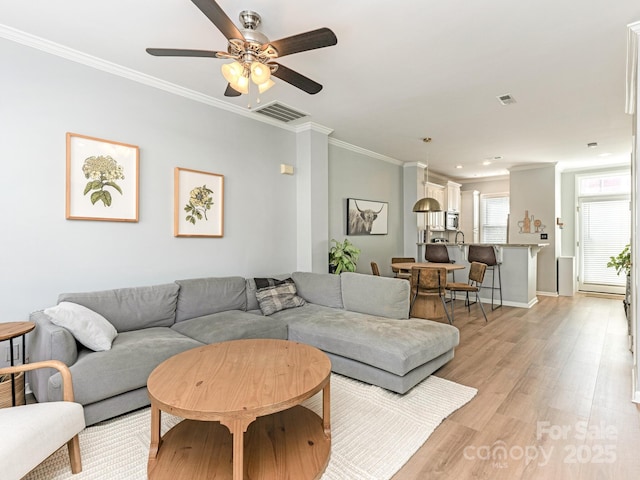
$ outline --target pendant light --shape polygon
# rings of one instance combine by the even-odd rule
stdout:
[[[435,198],[429,197],[424,197],[416,202],[413,207],[413,212],[419,213],[434,212],[438,212],[443,210],[440,204]],[[427,162],[426,171],[426,182],[428,185],[429,179],[429,167]],[[423,138],[423,142],[428,143],[432,140],[430,137]]]

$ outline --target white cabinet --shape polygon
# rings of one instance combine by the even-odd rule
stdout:
[[[445,198],[445,188],[444,186],[432,183],[425,183],[425,196],[436,199],[440,204],[443,209],[446,209]],[[445,217],[443,212],[432,212],[427,214],[427,224],[430,231],[445,231],[445,222],[444,224]]]
[[[479,243],[480,241],[479,229],[480,221],[480,191],[472,190],[461,192],[461,205],[459,220],[459,228],[465,236],[465,243]]]
[[[446,187],[446,194],[447,200],[445,209],[448,211],[460,212],[461,208],[461,185],[454,182],[448,181]]]
[[[426,183],[425,188],[426,192],[426,196],[435,199],[440,203],[443,208],[445,207],[445,188],[444,186],[432,183]]]

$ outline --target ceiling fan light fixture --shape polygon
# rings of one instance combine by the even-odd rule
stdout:
[[[265,92],[275,85],[275,84],[274,80],[268,79],[267,81],[260,84],[258,86],[259,93],[261,94]]]
[[[256,85],[260,85],[265,83],[269,80],[271,75],[270,68],[266,65],[260,62],[255,61],[251,63],[251,79]]]
[[[221,72],[226,81],[233,86],[238,80],[242,76],[244,69],[242,65],[239,62],[235,61],[228,64],[223,64],[221,67]]]
[[[242,75],[237,78],[235,82],[230,82],[231,87],[238,92],[242,94],[248,94],[249,80],[248,76],[247,76]]]

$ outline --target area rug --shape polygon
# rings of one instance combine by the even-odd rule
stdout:
[[[391,478],[421,446],[440,423],[448,416],[471,400],[477,393],[476,389],[432,376],[403,396],[332,373],[331,384],[331,409],[332,449],[330,462],[321,480],[385,480]],[[24,478],[28,480],[81,480],[85,479],[104,480],[145,480],[150,434],[150,409],[146,408],[87,428],[80,435],[83,470],[80,474],[71,475],[66,447],[58,451]],[[320,393],[303,404],[321,415],[322,398]],[[163,434],[182,419],[163,413]]]

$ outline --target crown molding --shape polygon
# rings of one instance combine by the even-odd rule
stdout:
[[[386,156],[346,142],[332,138],[329,138],[329,144],[364,155],[396,165],[402,166],[405,163],[391,157]]]
[[[228,103],[211,96],[169,82],[85,53],[4,25],[0,23],[0,37],[81,64],[149,86],[236,114],[289,131],[295,132],[296,128],[265,116],[256,114],[251,110]]]
[[[321,133],[326,135],[330,135],[334,130],[328,127],[323,126],[323,125],[312,122],[307,122],[294,127],[293,127],[295,132],[298,133],[303,132],[309,130]]]
[[[402,166],[406,168],[409,167],[414,167],[423,168],[423,169],[427,168],[427,165],[420,162],[410,162],[402,164],[404,165]]]
[[[233,113],[295,133],[311,130],[330,135],[334,130],[313,122],[308,122],[297,126],[289,125],[262,115],[257,115],[251,110],[228,103],[211,96],[172,83],[79,51],[25,32],[0,24],[0,37],[56,56],[112,74],[204,104]],[[361,154],[396,165],[403,165],[402,161],[329,137],[330,144]]]

